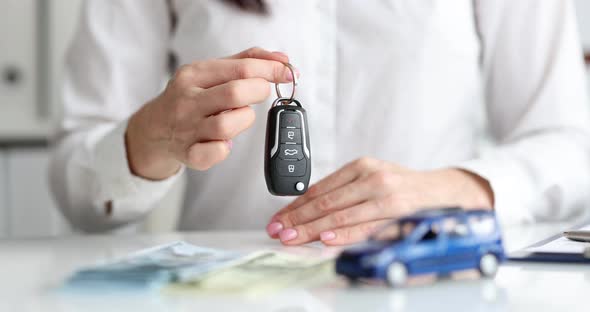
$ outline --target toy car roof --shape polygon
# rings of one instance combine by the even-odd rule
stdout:
[[[448,217],[465,215],[470,216],[487,216],[485,215],[493,216],[493,212],[488,210],[479,209],[471,210],[465,210],[460,207],[447,207],[443,208],[429,209],[420,210],[415,213],[405,217],[399,219],[399,222],[405,222],[409,221],[418,222],[429,219],[433,220]]]

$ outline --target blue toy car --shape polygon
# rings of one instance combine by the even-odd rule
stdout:
[[[385,280],[392,287],[404,285],[409,275],[434,274],[445,276],[455,271],[470,269],[478,269],[482,276],[487,277],[494,276],[500,263],[506,260],[498,223],[493,212],[482,210],[465,210],[453,207],[430,210],[424,210],[392,222],[377,231],[363,244],[344,250],[336,260],[336,272],[347,277],[351,282],[363,278],[373,278]]]

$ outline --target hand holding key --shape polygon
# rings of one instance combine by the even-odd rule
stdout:
[[[271,52],[258,48],[251,48],[229,58],[199,61],[179,68],[162,93],[144,106],[129,119],[126,135],[126,144],[130,169],[134,174],[149,179],[158,180],[166,178],[178,171],[182,163],[193,169],[205,170],[222,161],[228,156],[232,146],[232,138],[251,126],[255,118],[254,110],[248,106],[264,101],[270,94],[269,82],[279,83],[292,81],[293,77],[289,69],[282,64],[290,60],[284,53]]]

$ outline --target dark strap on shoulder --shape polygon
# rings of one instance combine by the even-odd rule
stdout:
[[[176,30],[177,26],[178,17],[175,9],[173,4],[173,0],[166,0],[166,5],[167,5],[170,27],[170,36],[173,36]],[[172,50],[169,50],[168,55],[168,59],[167,64],[169,75],[173,75],[176,70],[178,66],[178,61],[176,56]]]

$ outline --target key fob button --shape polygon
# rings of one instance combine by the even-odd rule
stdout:
[[[278,143],[292,143],[301,144],[302,142],[301,134],[301,130],[299,129],[280,129],[279,133],[280,137],[280,142]]]
[[[288,128],[288,127],[301,129],[301,123],[300,116],[298,113],[294,113],[282,112],[280,116],[280,127],[283,128]]]
[[[300,177],[305,175],[306,171],[306,161],[304,160],[297,161],[293,161],[277,159],[276,162],[277,169],[280,176],[293,177]]]
[[[286,160],[300,160],[304,158],[303,152],[302,149],[302,145],[288,144],[280,144],[279,153],[279,158]]]

